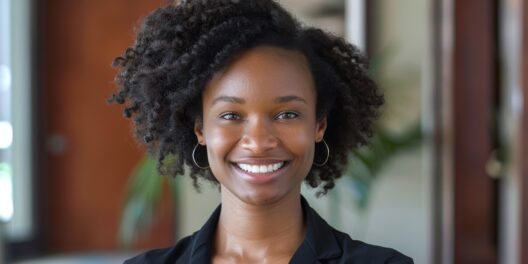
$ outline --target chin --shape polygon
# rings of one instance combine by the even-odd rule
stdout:
[[[244,188],[244,191],[236,190],[230,192],[241,201],[247,204],[260,206],[267,205],[272,205],[278,203],[286,198],[292,194],[286,190],[278,190],[276,186],[260,186],[257,188]],[[299,191],[300,194],[300,188]]]
[[[253,193],[247,194],[243,197],[239,197],[241,200],[248,204],[257,205],[268,205],[276,203],[281,200],[282,196],[276,193],[272,193],[266,192],[267,193],[260,192],[257,192]]]

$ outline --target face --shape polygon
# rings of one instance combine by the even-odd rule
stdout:
[[[312,76],[306,59],[302,53],[274,47],[263,46],[252,49],[244,53],[208,83],[203,93],[203,120],[195,122],[195,132],[199,143],[207,147],[208,162],[213,174],[220,183],[222,195],[226,192],[245,202],[253,204],[266,204],[276,202],[286,197],[298,197],[303,179],[308,173],[313,163],[315,143],[322,140],[326,126],[326,119],[316,122],[316,93]]]

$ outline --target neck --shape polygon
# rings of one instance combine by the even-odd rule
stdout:
[[[215,251],[220,254],[235,255],[239,257],[260,258],[272,255],[281,254],[292,255],[302,242],[304,238],[304,227],[302,209],[300,201],[300,193],[288,195],[279,201],[271,204],[257,205],[247,203],[239,199],[228,191],[222,188],[222,208],[218,224],[215,242]]]

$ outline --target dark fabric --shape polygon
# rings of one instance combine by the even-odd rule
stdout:
[[[353,240],[346,234],[334,229],[311,208],[305,199],[301,197],[304,218],[306,222],[307,226],[305,238],[301,245],[297,250],[290,261],[291,264],[304,264],[317,263],[340,264],[348,263],[367,264],[379,264],[383,263],[398,264],[412,264],[413,260],[393,249],[370,245],[357,240]],[[210,263],[213,252],[212,249],[215,231],[220,214],[221,206],[218,206],[211,216],[201,229],[190,236],[182,239],[173,247],[162,249],[152,250],[125,261],[125,264],[150,263],[184,263],[201,264]]]

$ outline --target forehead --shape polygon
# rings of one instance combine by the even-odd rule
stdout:
[[[217,73],[207,85],[204,92],[204,100],[221,95],[249,97],[255,96],[261,98],[264,96],[279,96],[293,94],[309,96],[315,97],[315,91],[313,79],[308,62],[304,54],[298,51],[289,50],[282,48],[267,46],[261,46],[249,50],[241,54],[221,72]]]

